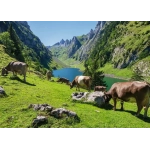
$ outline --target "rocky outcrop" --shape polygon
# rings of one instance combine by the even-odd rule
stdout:
[[[63,39],[60,41],[60,45],[64,45],[65,41]]]
[[[87,36],[89,41],[91,39],[92,39],[95,34],[93,30],[91,28],[91,30]]]
[[[122,47],[116,47],[114,50],[112,57],[113,55],[112,60],[112,61],[114,65],[114,68],[123,69],[121,68],[126,68],[126,67],[137,59],[137,54],[135,53],[136,54],[130,53]]]
[[[33,108],[33,110],[38,111],[45,111],[47,114],[40,116],[38,114],[37,118],[34,118],[32,124],[33,127],[37,127],[42,124],[48,123],[48,115],[52,116],[58,119],[66,117],[69,117],[74,119],[78,121],[80,121],[80,119],[76,113],[76,112],[71,111],[64,108],[55,108],[47,104],[31,104],[27,107],[29,108]]]
[[[78,40],[77,37],[74,36],[71,41],[71,44],[69,49],[68,50],[68,56],[69,58],[72,57],[81,46],[81,44]]]
[[[67,46],[71,43],[70,42],[68,39],[66,40],[64,45]]]
[[[79,93],[76,92],[71,95],[72,99],[72,100],[77,101],[79,101],[85,103],[90,103],[95,105],[99,107],[103,107],[105,105],[104,94],[104,93],[100,91],[96,91],[94,92],[90,92],[92,93],[86,92],[77,92]]]

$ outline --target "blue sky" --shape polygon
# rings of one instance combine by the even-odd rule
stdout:
[[[91,29],[95,29],[96,25],[98,21],[28,21],[28,23],[32,32],[37,36],[38,36],[42,43],[46,46],[51,46],[56,43],[59,42],[60,42],[61,39],[65,39],[63,40],[69,39],[69,40],[73,38],[73,36],[81,36],[81,35],[89,33],[89,32]]]

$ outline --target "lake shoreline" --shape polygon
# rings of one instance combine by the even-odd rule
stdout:
[[[121,77],[116,76],[113,74],[104,74],[105,77],[109,77],[118,79],[127,80],[128,81],[130,79]]]

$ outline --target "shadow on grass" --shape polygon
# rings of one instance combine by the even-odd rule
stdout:
[[[32,86],[37,86],[34,84],[32,84],[28,82],[22,80],[17,76],[13,76],[9,78],[12,80],[16,80],[22,83]]]
[[[136,116],[136,112],[131,110],[126,110],[116,109],[116,111],[123,111],[131,114],[132,115],[145,122],[150,123],[150,117],[144,118],[145,117],[141,114],[138,116]]]
[[[112,110],[113,109],[113,105],[109,104],[104,104],[106,105],[102,105],[100,108],[107,110]]]

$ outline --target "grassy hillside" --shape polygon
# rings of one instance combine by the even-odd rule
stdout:
[[[99,108],[93,105],[73,102],[70,97],[73,92],[75,92],[75,88],[70,90],[68,85],[63,84],[55,82],[51,82],[44,79],[40,78],[36,75],[32,73],[27,73],[27,83],[24,83],[19,80],[11,80],[10,78],[11,74],[5,77],[0,76],[0,85],[2,85],[9,97],[0,98],[0,113],[2,114],[0,120],[0,127],[3,128],[7,127],[10,128],[25,128],[30,127],[33,120],[39,113],[48,117],[48,124],[42,125],[39,127],[54,128],[103,128],[107,127],[116,128],[134,128],[138,127],[143,128],[150,128],[150,118],[148,118],[145,122],[142,118],[142,114],[140,118],[135,117],[134,114],[136,111],[136,103],[125,103],[125,111],[116,111]],[[80,122],[77,122],[72,119],[67,118],[61,119],[57,119],[51,116],[49,116],[44,112],[34,111],[31,107],[29,110],[28,106],[31,104],[44,104],[46,103],[56,108],[62,107],[72,111],[76,112],[80,118]],[[117,109],[121,108],[120,107],[118,102]],[[148,111],[148,116],[150,117],[150,111]],[[22,80],[23,76],[18,76]],[[57,79],[52,78],[55,80]],[[84,91],[86,90],[81,90]],[[143,110],[142,113],[143,115]]]
[[[61,60],[59,61],[63,62],[64,66],[69,66],[74,67],[74,66],[79,64],[81,62],[74,60],[76,59],[70,58],[68,58],[68,54],[66,53],[68,48],[69,47],[52,47],[50,50],[55,58],[58,58],[57,59],[57,60],[55,59],[54,61],[58,63],[59,64],[59,62],[57,61]]]
[[[11,57],[7,54],[6,54],[4,49],[6,48],[4,46],[0,44],[0,56],[1,54],[0,59],[0,70],[5,66],[9,63],[8,62],[16,60],[15,58]]]

